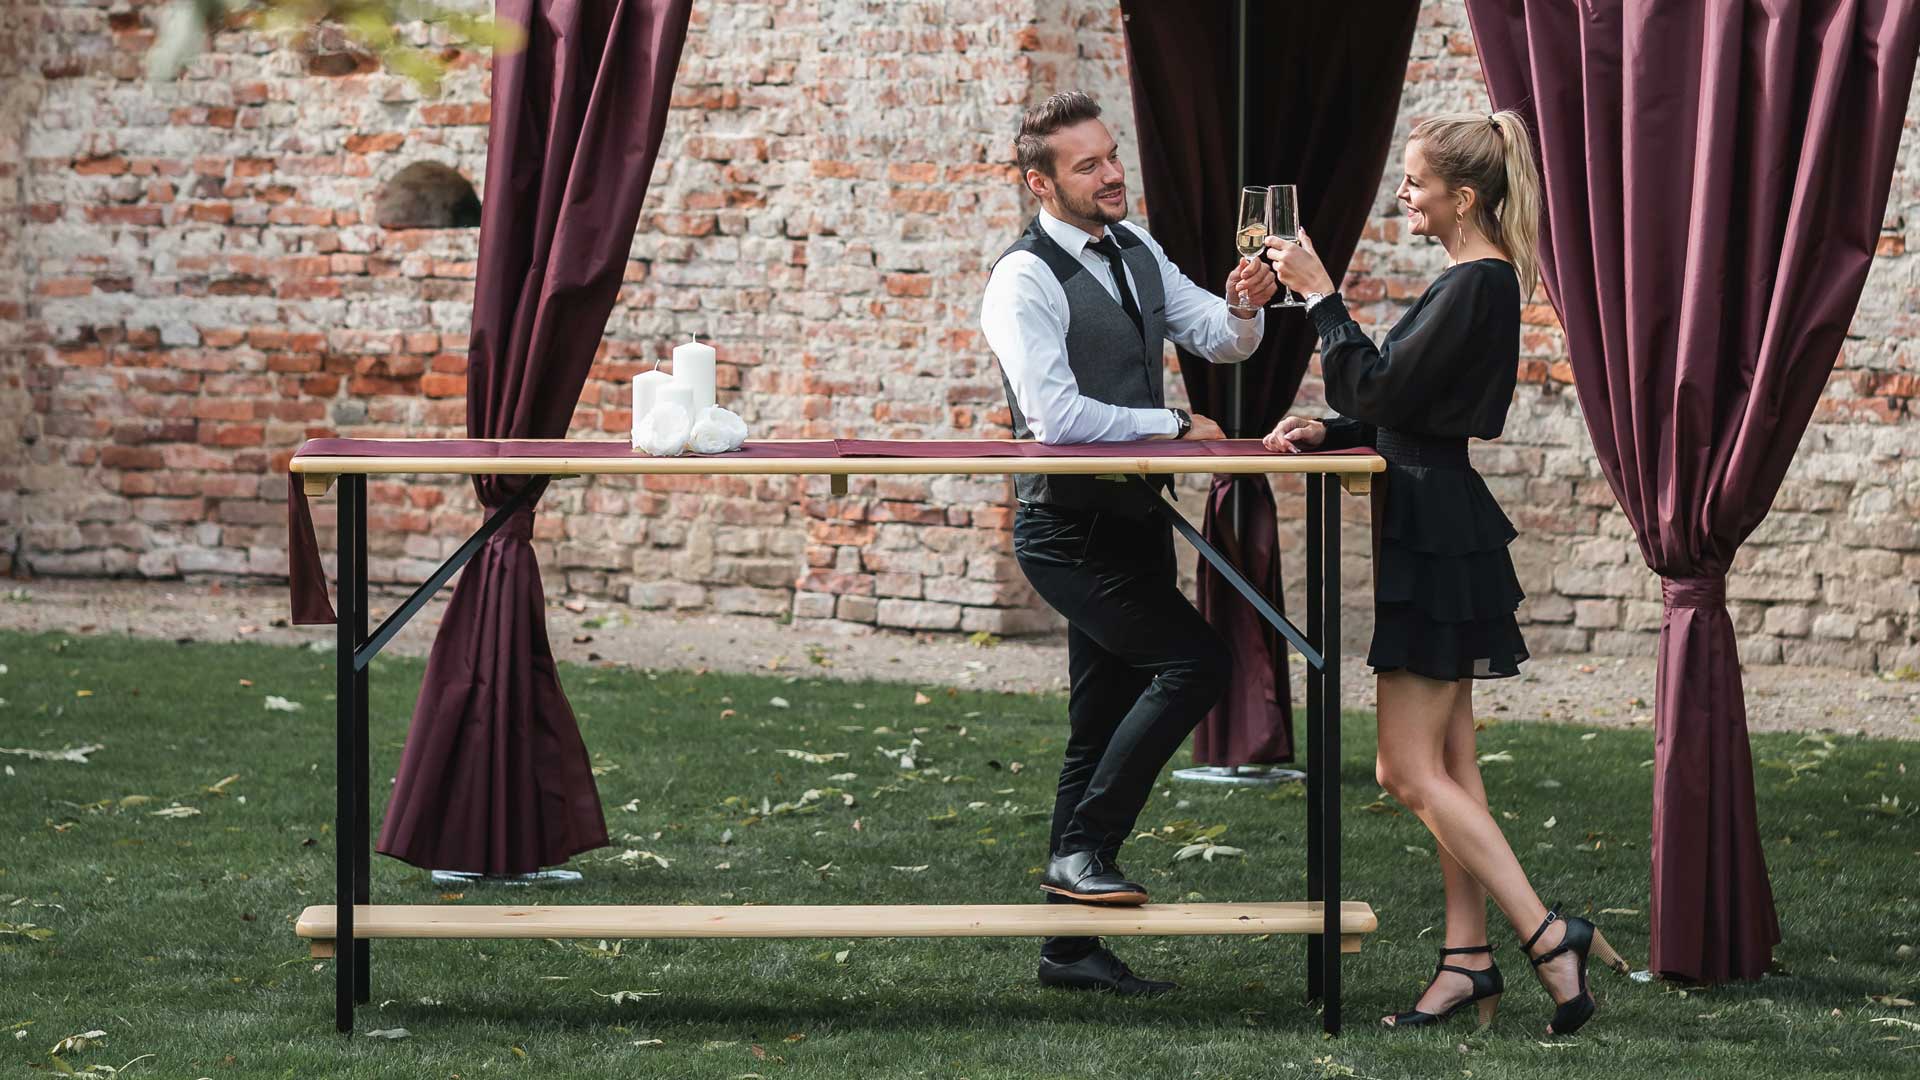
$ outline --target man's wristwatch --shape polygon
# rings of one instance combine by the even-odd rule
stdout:
[[[1174,438],[1183,439],[1189,434],[1192,424],[1191,414],[1187,410],[1179,408],[1173,408],[1168,410],[1174,414],[1177,425],[1177,431]]]

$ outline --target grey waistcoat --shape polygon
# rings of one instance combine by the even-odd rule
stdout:
[[[1002,255],[1025,250],[1039,257],[1055,275],[1068,297],[1070,319],[1064,348],[1081,395],[1121,407],[1164,408],[1165,294],[1160,270],[1151,249],[1131,231],[1116,227],[1109,229],[1121,249],[1143,320],[1139,331],[1118,301],[1085,266],[1047,235],[1036,216],[1020,239]],[[1088,475],[1015,474],[1016,496],[1021,502],[1091,510],[1108,510],[1143,516],[1152,512],[1151,495],[1134,481],[1117,482]],[[1016,439],[1034,436],[1003,370],[1003,379]],[[1150,478],[1159,488],[1170,485],[1169,478]]]

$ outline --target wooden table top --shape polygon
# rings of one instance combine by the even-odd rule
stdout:
[[[1372,453],[1276,454],[1195,453],[1191,443],[1176,454],[1156,454],[1136,443],[1109,455],[1079,447],[1074,455],[920,456],[823,456],[818,453],[782,457],[777,451],[784,444],[819,448],[821,440],[754,440],[752,456],[721,454],[654,457],[638,451],[609,455],[606,443],[593,443],[594,454],[569,453],[563,440],[400,440],[341,440],[376,445],[364,454],[302,453],[291,460],[290,471],[303,476],[308,495],[322,494],[338,475],[446,474],[477,475],[813,475],[988,474],[1168,475],[1178,474],[1329,474],[1356,481],[1385,470],[1385,460]],[[488,444],[505,452],[480,454],[435,452],[450,441]],[[410,444],[419,444],[420,453],[408,453]],[[1363,490],[1363,484],[1349,484],[1349,490]],[[1011,448],[1016,441],[1000,440]],[[921,446],[936,440],[917,440]]]

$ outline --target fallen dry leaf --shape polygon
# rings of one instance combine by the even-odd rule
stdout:
[[[829,763],[833,761],[846,759],[850,756],[847,752],[819,753],[796,749],[779,749],[777,753],[809,763],[818,764]]]
[[[78,1034],[68,1036],[57,1043],[48,1053],[52,1054],[78,1053],[85,1050],[104,1039],[107,1033],[103,1030],[96,1029]]]
[[[621,990],[606,995],[590,989],[590,992],[597,996],[609,999],[614,1005],[620,1005],[630,1001],[637,1001],[644,998],[659,997],[664,995],[664,991]]]
[[[104,748],[103,744],[90,744],[76,748],[70,747],[55,751],[47,751],[22,748],[0,747],[0,754],[7,754],[23,756],[31,760],[61,761],[84,764],[89,764],[88,755]]]

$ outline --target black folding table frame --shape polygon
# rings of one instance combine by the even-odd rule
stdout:
[[[370,904],[370,844],[369,663],[512,515],[533,503],[553,476],[533,476],[369,635],[367,473],[337,473],[337,747],[335,1003],[337,1031],[352,1032],[355,1004],[370,1001],[370,940],[354,936],[354,905]],[[1296,627],[1169,503],[1155,495],[1161,515],[1306,659],[1307,900],[1324,905],[1324,931],[1306,936],[1306,999],[1321,1002],[1323,1030],[1332,1035],[1341,1030],[1340,625],[1340,476],[1332,473],[1303,472],[1306,490],[1306,629]]]

